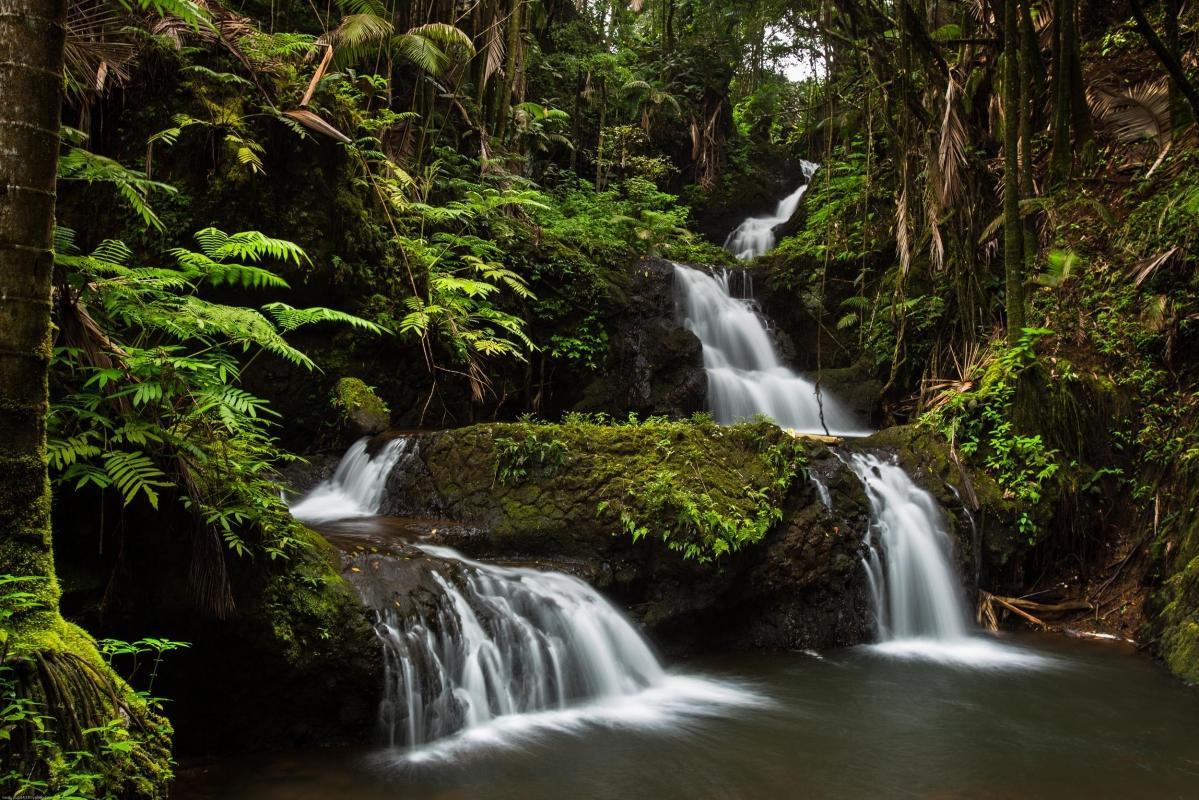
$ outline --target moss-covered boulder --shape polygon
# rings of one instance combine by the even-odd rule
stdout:
[[[361,379],[352,377],[343,377],[336,382],[332,394],[332,404],[347,437],[351,440],[380,433],[387,429],[390,423],[391,412],[386,403]]]
[[[185,754],[368,742],[373,735],[375,709],[382,685],[382,671],[372,615],[342,576],[340,555],[322,536],[291,522],[286,534],[296,542],[286,555],[272,559],[262,552],[236,556],[201,532],[193,536],[194,527],[182,509],[164,507],[153,517],[130,513],[119,548],[108,547],[98,560],[92,538],[60,536],[59,558],[66,587],[63,609],[102,635],[131,641],[149,636],[190,643],[188,648],[166,654],[153,688],[156,695],[170,699],[164,708],[174,727],[177,752]],[[224,572],[232,603],[213,604],[202,588],[220,584]]]
[[[341,574],[340,555],[320,535],[306,531],[306,549],[282,563],[238,565],[233,576],[237,613],[225,620],[194,618],[190,624],[174,619],[170,625],[177,638],[190,639],[192,647],[173,658],[163,693],[178,699],[171,705],[180,747],[185,751],[255,750],[363,742],[372,739],[375,711],[382,684],[382,667],[371,614]]]
[[[1146,608],[1147,623],[1140,636],[1151,643],[1170,669],[1188,682],[1199,684],[1199,501],[1199,467],[1192,461],[1181,465],[1163,486],[1171,498],[1152,548],[1155,566],[1152,575],[1158,579]]]
[[[822,444],[796,440],[767,422],[720,428],[704,417],[688,422],[659,420],[618,425],[577,417],[562,424],[489,424],[419,436],[411,459],[391,475],[386,504],[388,513],[440,515],[466,524],[439,528],[436,539],[476,557],[535,559],[579,574],[626,606],[669,649],[733,646],[809,647],[861,642],[871,635],[864,581],[858,562],[868,506],[859,484]],[[840,475],[841,507],[828,510],[806,477],[809,459],[817,457]]]

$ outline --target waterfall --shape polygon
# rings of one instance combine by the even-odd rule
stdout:
[[[427,554],[462,564],[456,580],[436,572],[434,577],[442,595],[434,610],[403,620],[393,607],[382,609],[378,631],[384,643],[386,672],[385,697],[379,714],[390,745],[416,747],[508,715],[566,708],[581,701],[630,696],[663,683],[666,676],[645,640],[609,603],[583,581],[561,573],[489,565],[468,560],[446,548],[422,546]]]
[[[699,338],[703,346],[703,360],[708,379],[708,405],[717,423],[727,424],[750,418],[759,413],[767,415],[784,428],[805,433],[857,436],[870,434],[838,400],[825,391],[818,392],[815,385],[781,364],[767,328],[750,301],[734,298],[730,293],[728,272],[715,276],[699,270],[675,264],[675,304],[685,327]]]
[[[351,446],[339,463],[333,476],[319,485],[289,508],[292,516],[304,522],[317,524],[335,520],[376,515],[383,500],[387,477],[400,460],[417,454],[415,439],[399,438],[388,441],[375,455],[368,452],[368,438],[363,438]]]
[[[740,260],[750,260],[767,252],[775,246],[776,241],[774,229],[790,220],[810,185],[810,180],[819,166],[815,163],[802,161],[801,166],[805,182],[792,193],[779,202],[773,216],[747,218],[726,237],[724,248]]]
[[[516,742],[540,729],[572,730],[586,724],[676,726],[683,719],[717,714],[726,708],[764,705],[761,696],[730,683],[668,673],[662,668],[644,637],[607,601],[583,581],[563,573],[475,562],[446,547],[400,543],[351,549],[345,574],[377,617],[375,629],[383,648],[384,686],[377,716],[392,758],[397,749],[405,760],[422,760],[452,753],[459,747]],[[371,455],[365,438],[350,447],[333,474],[290,508],[294,517],[311,524],[379,514],[389,473],[418,455],[418,439],[396,438]]]
[[[854,453],[849,464],[865,486],[872,510],[872,523],[867,542],[872,549],[882,548],[886,561],[885,572],[877,558],[868,561],[867,568],[871,575],[871,585],[877,587],[880,638],[884,640],[923,638],[939,640],[957,640],[966,636],[966,613],[960,584],[950,563],[951,542],[942,522],[939,508],[931,495],[919,488],[899,466],[882,462],[875,456]]]
[[[879,642],[877,649],[890,655],[931,659],[977,666],[1029,666],[1045,662],[1044,658],[1015,647],[1002,645],[972,634],[962,587],[952,563],[952,545],[940,507],[932,496],[915,484],[901,467],[868,454],[853,453],[846,462],[861,481],[870,501],[872,521],[865,538],[866,552],[863,563],[876,613]]]

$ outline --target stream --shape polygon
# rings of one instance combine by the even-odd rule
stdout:
[[[390,473],[419,463],[420,441],[400,435],[372,452],[365,439],[351,446],[332,475],[291,506],[293,516],[323,531],[345,554],[351,581],[373,614],[385,666],[375,748],[238,757],[183,765],[176,796],[198,800],[304,800],[308,798],[443,800],[677,800],[775,798],[991,798],[1194,797],[1199,783],[1199,696],[1125,644],[1025,635],[998,639],[973,627],[943,508],[888,455],[836,444],[832,451],[859,480],[871,506],[870,524],[861,533],[861,565],[873,604],[875,643],[841,650],[741,653],[663,664],[644,634],[584,580],[541,565],[480,562],[426,540],[432,526],[380,517]],[[856,436],[870,433],[838,400],[780,362],[765,320],[752,300],[731,295],[728,274],[675,265],[676,301],[680,322],[700,339],[709,380],[708,403],[718,423],[731,423],[762,412],[792,431]],[[729,238],[733,251],[748,258],[772,246],[774,228],[792,215],[806,187],[800,187],[771,218],[749,219]],[[832,505],[827,487],[817,482],[822,504]]]

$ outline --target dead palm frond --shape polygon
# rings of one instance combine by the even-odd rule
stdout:
[[[480,83],[479,92],[483,90],[491,77],[498,73],[504,63],[506,51],[505,41],[502,33],[499,19],[493,16],[491,22],[487,27],[484,33],[484,55],[483,70]]]
[[[1124,88],[1096,84],[1088,87],[1087,95],[1094,114],[1120,143],[1133,143],[1152,140],[1161,148],[1165,148],[1172,136],[1169,85],[1167,77],[1147,81]]]
[[[80,105],[116,86],[123,85],[130,77],[129,66],[137,54],[137,49],[129,32],[127,16],[104,0],[73,0],[68,9],[65,50],[67,92],[72,101]]]
[[[973,390],[986,369],[994,353],[990,345],[999,340],[993,335],[991,342],[985,343],[972,339],[957,347],[951,345],[946,348],[947,352],[939,352],[931,361],[927,377],[921,380],[919,406],[926,412],[936,411],[959,395]]]
[[[1133,264],[1131,271],[1136,286],[1140,286],[1161,267],[1182,261],[1184,257],[1183,249],[1176,245],[1162,252]]]
[[[940,131],[937,155],[938,169],[937,196],[942,208],[951,207],[961,197],[962,183],[960,169],[966,165],[966,151],[968,139],[960,114],[960,106],[958,100],[961,93],[961,86],[951,72],[944,97],[945,108]]]

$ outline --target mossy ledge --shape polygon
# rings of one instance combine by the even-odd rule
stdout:
[[[628,609],[667,651],[688,652],[711,648],[825,646],[856,644],[871,637],[869,601],[858,557],[869,508],[859,483],[822,443],[794,439],[767,422],[719,428],[703,416],[685,422],[656,419],[624,425],[574,415],[561,424],[497,423],[419,435],[416,460],[391,475],[384,512],[404,516],[438,515],[464,524],[439,526],[437,539],[474,557],[530,560],[580,575]],[[804,474],[809,469],[831,474],[837,501],[830,513]]]

